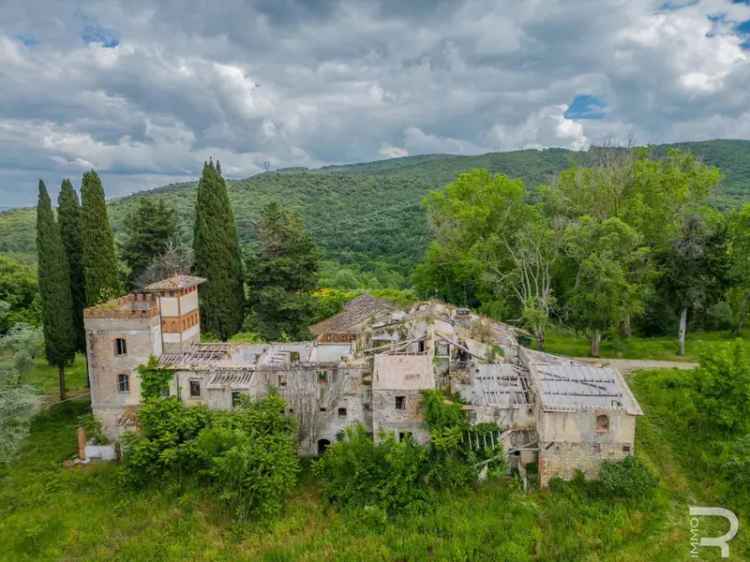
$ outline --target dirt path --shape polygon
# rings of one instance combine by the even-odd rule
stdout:
[[[628,374],[634,370],[645,369],[673,368],[690,370],[698,367],[698,363],[683,361],[672,361],[639,359],[626,359],[604,358],[576,357],[575,360],[601,366],[605,366],[614,367],[624,374]]]

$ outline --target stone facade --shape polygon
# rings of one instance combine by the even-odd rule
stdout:
[[[139,295],[116,301],[107,306],[87,309],[85,315],[85,328],[87,343],[87,355],[92,406],[93,411],[101,421],[109,436],[116,439],[122,431],[133,427],[134,421],[132,414],[141,401],[140,380],[136,372],[137,367],[147,361],[151,355],[159,357],[162,353],[161,322],[156,299],[145,295]]]
[[[588,477],[597,477],[602,460],[618,460],[633,453],[636,417],[642,413],[621,375],[611,369],[597,368],[519,347],[513,328],[441,302],[424,302],[405,312],[371,298],[361,298],[340,316],[316,325],[316,341],[251,344],[200,344],[198,278],[180,276],[149,286],[146,291],[85,310],[85,320],[93,409],[111,438],[117,439],[124,431],[134,429],[141,387],[136,369],[155,355],[162,367],[173,371],[169,393],[190,406],[202,405],[212,409],[232,409],[243,396],[259,399],[274,389],[286,400],[286,414],[298,418],[300,454],[317,455],[343,436],[346,428],[359,423],[376,439],[389,434],[399,440],[410,437],[423,444],[430,438],[420,410],[424,391],[438,388],[461,396],[471,423],[494,423],[503,430],[490,438],[491,445],[502,444],[510,457],[510,465],[525,478],[527,465],[538,463],[540,484],[545,487],[553,477],[572,478],[579,469]],[[467,446],[475,446],[470,433],[465,436]]]

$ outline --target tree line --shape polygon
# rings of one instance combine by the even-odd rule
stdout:
[[[161,201],[142,198],[127,221],[125,238],[119,249],[115,243],[106,207],[104,190],[100,178],[93,170],[83,174],[79,198],[70,180],[62,180],[56,214],[45,184],[40,179],[37,212],[37,237],[39,306],[48,363],[58,368],[61,400],[65,394],[65,367],[71,364],[76,352],[84,352],[83,309],[122,295],[125,290],[139,290],[149,283],[177,273],[192,273],[208,280],[201,290],[201,324],[207,335],[226,340],[243,330],[263,339],[305,338],[315,304],[310,291],[318,287],[319,251],[297,214],[274,202],[265,206],[256,225],[257,243],[243,255],[220,163],[210,160],[204,164],[198,187],[192,249],[181,246],[177,240],[177,223],[174,210]]]
[[[645,149],[601,149],[597,163],[588,167],[571,167],[531,194],[521,181],[480,169],[462,174],[444,189],[424,198],[434,238],[414,275],[415,287],[422,296],[436,296],[457,304],[477,307],[496,317],[515,320],[525,326],[543,349],[545,332],[553,321],[568,325],[589,336],[592,355],[597,356],[602,338],[615,335],[676,333],[680,354],[684,354],[686,329],[717,315],[738,334],[745,325],[750,303],[750,206],[723,215],[708,205],[708,199],[722,178],[717,168],[703,164],[692,154],[673,149],[657,160]]]

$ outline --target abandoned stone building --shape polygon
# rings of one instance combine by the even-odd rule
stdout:
[[[542,487],[554,476],[571,478],[577,469],[594,478],[603,460],[617,460],[633,453],[636,417],[643,414],[619,371],[597,367],[527,349],[518,344],[516,329],[464,309],[433,301],[419,303],[407,311],[366,294],[352,301],[338,315],[310,327],[313,341],[253,344],[201,343],[198,288],[205,280],[182,274],[148,286],[142,291],[85,310],[85,324],[93,410],[111,439],[136,427],[141,384],[136,369],[155,355],[161,366],[173,372],[169,393],[189,405],[203,404],[212,409],[231,409],[243,396],[262,397],[274,387],[286,400],[287,413],[299,420],[299,447],[301,455],[319,455],[351,425],[360,422],[376,439],[385,433],[426,443],[430,435],[421,418],[420,406],[423,390],[441,388],[461,395],[471,423],[494,422],[503,430],[490,439],[503,444],[512,464],[522,472],[532,462],[537,464]]]

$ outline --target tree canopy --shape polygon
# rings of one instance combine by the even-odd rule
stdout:
[[[319,252],[311,237],[305,230],[301,219],[298,214],[275,203],[271,203],[263,209],[257,228],[257,247],[248,259],[247,276],[252,321],[259,332],[268,339],[288,338],[299,339],[307,336],[306,330],[313,314],[313,301],[310,293],[318,287]]]
[[[125,240],[122,246],[122,259],[129,268],[128,283],[131,288],[138,286],[140,278],[152,263],[167,250],[169,243],[174,240],[177,228],[176,217],[174,210],[166,205],[163,199],[156,201],[149,198],[142,198],[136,209],[132,212],[126,225]]]

